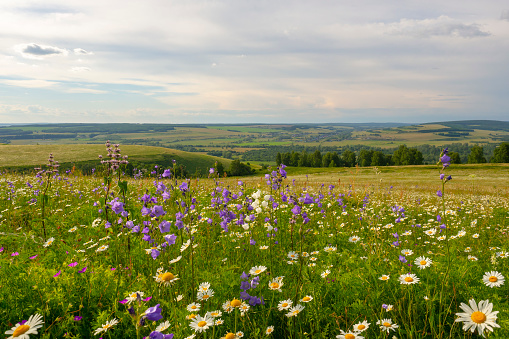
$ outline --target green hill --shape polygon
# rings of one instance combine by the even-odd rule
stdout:
[[[99,154],[105,157],[107,153],[104,145],[84,144],[72,144],[68,145],[0,145],[0,168],[25,169],[40,166],[44,167],[47,162],[49,154],[52,153],[55,160],[59,162],[63,168],[70,167],[74,165],[79,168],[87,168],[100,167],[100,163]],[[151,165],[158,165],[164,167],[171,167],[173,159],[180,165],[184,165],[191,175],[197,171],[203,172],[214,165],[216,161],[222,162],[225,167],[228,167],[231,160],[200,154],[159,147],[130,145],[120,145],[121,155],[127,155],[129,161],[136,167],[147,167]]]

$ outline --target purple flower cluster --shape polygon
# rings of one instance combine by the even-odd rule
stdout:
[[[243,290],[240,294],[240,299],[248,301],[251,306],[261,305],[260,304],[264,305],[263,295],[260,299],[259,297],[250,295],[247,291],[251,289],[255,289],[259,284],[260,280],[259,276],[254,277],[253,279],[249,280],[250,276],[244,272],[243,272],[241,276],[241,282],[240,289]]]

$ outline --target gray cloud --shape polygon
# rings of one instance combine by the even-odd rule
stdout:
[[[81,48],[75,48],[73,51],[75,55],[91,55],[95,54],[93,52],[89,52]]]
[[[403,19],[397,23],[389,24],[388,34],[407,35],[423,38],[435,36],[443,36],[469,38],[482,37],[490,36],[491,33],[482,30],[480,25],[474,23],[468,24],[456,21],[446,16],[441,16],[436,19],[413,20]]]
[[[26,45],[26,47],[21,51],[26,54],[30,54],[38,56],[43,56],[55,54],[64,54],[66,51],[62,49],[56,47],[48,46],[42,46],[34,43],[32,44]]]

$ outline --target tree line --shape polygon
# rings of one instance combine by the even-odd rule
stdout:
[[[421,165],[425,163],[423,153],[417,148],[410,148],[405,145],[401,145],[391,154],[387,154],[381,151],[367,148],[363,148],[356,152],[346,148],[341,154],[336,151],[323,153],[317,149],[313,152],[307,152],[307,150],[286,152],[278,152],[275,159],[277,164],[283,164],[288,166],[301,167],[353,167],[357,165],[362,167],[371,166],[378,166]],[[490,157],[489,162],[494,163],[509,163],[509,143],[505,142],[499,145],[494,149],[492,158]],[[466,162],[470,164],[488,162],[485,155],[483,146],[477,145],[473,145],[470,149]],[[449,155],[453,164],[459,164],[463,163],[460,153],[450,150]]]

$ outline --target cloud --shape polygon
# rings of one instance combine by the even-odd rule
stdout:
[[[14,49],[19,53],[25,58],[30,59],[41,59],[48,56],[55,56],[60,55],[65,56],[69,55],[67,50],[52,46],[41,45],[32,43],[30,44],[23,44],[14,46]]]
[[[501,19],[502,20],[509,21],[509,10],[504,10],[503,12],[502,10]]]
[[[76,49],[73,49],[74,54],[77,55],[91,55],[95,54],[93,52],[89,52],[83,49],[79,48],[74,48]]]
[[[73,67],[72,66],[71,71],[77,73],[90,71],[90,68],[81,66],[77,66],[79,67]]]
[[[401,35],[408,35],[421,38],[426,38],[436,36],[443,36],[469,38],[482,37],[490,36],[491,33],[482,30],[480,25],[473,23],[469,24],[463,23],[448,17],[449,16],[441,16],[435,19],[428,19],[418,20],[402,19],[398,22],[394,23],[388,25],[387,30],[388,34]]]
[[[10,86],[20,87],[27,88],[47,88],[55,85],[55,82],[51,81],[35,79],[13,80],[15,79],[7,79],[2,81],[0,81]]]
[[[68,90],[65,92],[70,93],[78,93],[95,94],[102,94],[109,93],[106,91],[88,88],[72,88]]]

